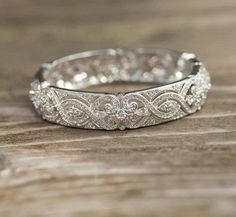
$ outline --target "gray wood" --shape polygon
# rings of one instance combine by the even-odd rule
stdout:
[[[1,0],[0,5],[0,211],[0,217],[38,217],[45,216],[70,217],[79,216],[146,217],[151,216],[180,217],[236,217],[236,48],[235,44],[236,34],[236,0],[226,0],[222,1],[208,0],[191,1],[187,0],[120,0],[114,1],[102,0],[98,1],[86,0],[57,1],[53,0]],[[197,53],[208,68],[212,75],[213,85],[207,104],[202,111],[181,120],[153,127],[136,130],[108,132],[73,129],[46,123],[36,116],[29,101],[27,93],[34,74],[40,63],[65,55],[85,50],[110,47],[165,47]]]

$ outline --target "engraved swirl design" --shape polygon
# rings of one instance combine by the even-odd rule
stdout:
[[[207,75],[201,74],[192,79],[171,85],[167,87],[152,89],[152,97],[148,97],[148,91],[135,92],[124,94],[115,95],[109,94],[95,94],[87,93],[82,96],[79,92],[76,94],[72,94],[68,91],[58,90],[48,87],[43,89],[39,83],[34,83],[31,93],[31,98],[37,111],[41,114],[43,118],[49,121],[58,123],[69,126],[76,127],[96,129],[105,129],[109,130],[131,128],[135,128],[152,125],[176,119],[195,112],[200,109],[206,99],[207,93],[210,87],[210,83],[207,79]]]

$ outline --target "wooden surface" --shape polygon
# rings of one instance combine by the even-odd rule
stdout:
[[[176,217],[236,217],[236,0],[201,0],[197,1],[187,0],[109,0],[60,0],[1,0],[0,7],[0,217],[7,217],[102,217],[149,217],[153,216]],[[212,76],[213,86],[207,104],[201,112],[178,121],[158,126],[138,130],[107,132],[72,129],[50,124],[35,116],[27,95],[29,84],[40,63],[65,55],[85,50],[109,47],[165,47],[197,53],[206,64]]]

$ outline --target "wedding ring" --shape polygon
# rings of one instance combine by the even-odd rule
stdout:
[[[35,81],[31,83],[30,98],[36,110],[42,118],[50,122],[68,126],[89,129],[122,130],[150,126],[178,119],[195,112],[201,109],[206,100],[208,92],[211,86],[209,73],[201,62],[196,58],[195,54],[164,49],[140,49],[111,49],[83,52],[58,59],[46,64],[43,64],[36,74]],[[149,88],[126,92],[115,93],[86,91],[86,87],[115,82],[140,82],[153,84],[154,86]]]

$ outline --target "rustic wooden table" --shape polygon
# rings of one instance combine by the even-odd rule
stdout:
[[[236,4],[236,0],[201,0],[197,1],[187,0],[109,0],[66,0],[62,1],[48,0],[1,0],[0,5],[0,211],[0,217],[40,217],[44,216],[61,217],[90,217],[94,216],[117,217],[125,216],[146,217],[152,216],[177,217],[236,217],[236,211]],[[196,52],[206,64],[212,76],[213,87],[206,105],[202,111],[181,120],[158,126],[124,132],[116,131],[112,132],[72,129],[47,123],[38,118],[34,113],[27,95],[29,84],[39,64],[51,59],[84,50],[110,47],[166,47],[181,50]]]

